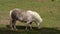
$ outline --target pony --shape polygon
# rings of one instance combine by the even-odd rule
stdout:
[[[37,27],[40,28],[40,24],[42,21],[42,19],[40,15],[35,11],[28,10],[24,10],[16,8],[11,10],[10,11],[10,27],[12,30],[16,30],[16,25],[15,25],[17,20],[21,22],[27,23],[26,24],[26,29],[25,27],[26,31],[28,26],[29,26],[31,30],[32,28],[32,24],[31,26],[32,22],[36,23]]]

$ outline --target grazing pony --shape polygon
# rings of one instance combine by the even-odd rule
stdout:
[[[12,30],[16,29],[15,23],[16,25],[16,20],[20,21],[21,22],[25,22],[26,24],[26,30],[29,25],[30,29],[32,29],[31,23],[34,22],[37,24],[38,28],[40,28],[40,24],[42,21],[42,19],[38,13],[34,11],[28,10],[27,11],[20,9],[14,8],[16,9],[10,10],[10,19],[11,17],[10,22],[10,26]]]

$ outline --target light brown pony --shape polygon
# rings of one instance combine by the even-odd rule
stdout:
[[[16,25],[16,20],[27,23],[26,28],[27,31],[27,27],[29,26],[31,30],[32,28],[31,23],[34,22],[37,24],[38,28],[40,28],[40,24],[42,21],[42,19],[38,13],[34,11],[29,10],[25,11],[25,10],[18,9],[14,8],[16,9],[10,10],[10,18],[11,18],[10,22],[10,26],[12,30],[16,29],[15,23]]]

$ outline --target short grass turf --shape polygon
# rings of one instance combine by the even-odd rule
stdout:
[[[3,33],[10,34],[8,33],[13,34],[60,34],[59,31],[60,33],[60,0],[53,0],[55,1],[49,0],[0,0],[0,29],[1,27],[0,32],[1,34],[5,34]],[[36,29],[29,31],[11,31],[6,28],[6,25],[9,25],[9,18],[10,20],[9,15],[9,11],[15,8],[16,8],[27,10],[33,10],[39,13],[43,20],[43,23],[42,21],[41,25],[43,28],[39,30],[34,30]],[[26,24],[24,23],[25,24],[18,22],[15,24],[17,25],[21,26],[19,25],[23,26]],[[34,23],[31,24],[33,25],[31,26],[36,27],[36,24]],[[20,28],[20,30],[21,30],[21,29]],[[23,28],[23,30],[24,30],[24,29]]]

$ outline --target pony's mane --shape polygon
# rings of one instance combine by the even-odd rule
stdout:
[[[39,14],[35,11],[28,10],[27,12],[28,12],[34,16],[36,18],[40,20],[41,23],[42,21],[42,19]]]

